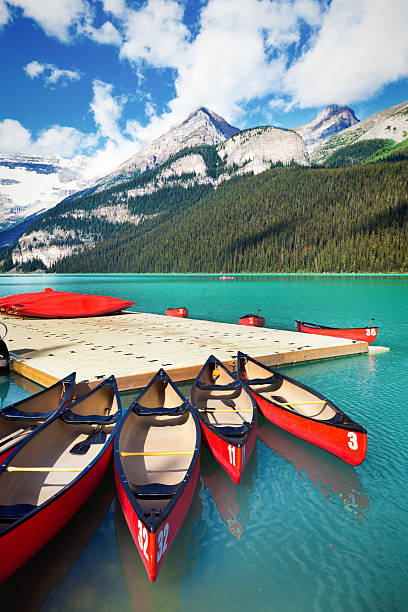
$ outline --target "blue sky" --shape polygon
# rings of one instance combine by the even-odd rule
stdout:
[[[408,99],[408,12],[405,0],[0,0],[0,66],[2,87],[0,97],[0,152],[71,156],[81,154],[93,157],[95,173],[108,172],[153,139],[184,119],[200,105],[207,106],[241,129],[262,124],[291,127],[308,122],[327,104],[336,103],[350,105],[360,119],[380,110]]]

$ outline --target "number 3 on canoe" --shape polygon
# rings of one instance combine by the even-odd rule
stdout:
[[[159,563],[161,559],[167,548],[167,542],[169,529],[169,525],[167,522],[164,528],[160,532],[158,536],[158,545],[159,549],[157,555],[157,563]]]
[[[148,535],[146,527],[144,526],[140,520],[138,520],[138,540],[139,546],[144,555],[147,560],[149,560],[148,554],[147,553],[148,539]]]
[[[356,433],[352,432],[348,432],[347,436],[348,436],[349,439],[348,444],[349,448],[353,450],[357,450],[358,448],[358,444],[357,437]]]

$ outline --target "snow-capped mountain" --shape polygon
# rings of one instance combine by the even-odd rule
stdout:
[[[50,158],[26,155],[0,155],[0,229],[8,227],[23,220],[33,214],[51,208],[66,197],[87,186],[88,182],[84,177],[88,162],[86,157],[78,156],[72,159],[65,159],[60,157]]]

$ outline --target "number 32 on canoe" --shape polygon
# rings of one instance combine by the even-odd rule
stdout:
[[[236,462],[236,457],[237,447],[231,444],[228,445],[229,460],[230,464],[235,467],[237,463]],[[245,445],[241,447],[241,466],[243,469],[243,467],[245,463]]]

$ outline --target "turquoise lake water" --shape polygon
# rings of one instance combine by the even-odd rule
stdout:
[[[403,611],[407,610],[408,476],[408,276],[321,276],[307,275],[235,276],[233,281],[220,281],[218,276],[192,275],[0,275],[0,296],[50,288],[62,290],[110,295],[136,301],[133,310],[163,314],[166,307],[187,306],[191,318],[237,323],[238,317],[261,308],[267,327],[294,330],[294,319],[345,327],[364,326],[373,316],[380,329],[375,344],[390,348],[390,352],[295,365],[285,368],[285,372],[323,393],[368,430],[368,454],[362,465],[355,467],[279,429],[260,417],[256,450],[239,485],[234,485],[207,451],[203,449],[199,485],[193,503],[155,584],[150,584],[115,497],[112,473],[108,474],[96,493],[60,534],[0,588],[1,610],[126,612],[137,611],[236,611],[261,610],[284,611]],[[34,389],[18,378],[0,381],[1,402],[3,406],[28,395]],[[127,407],[131,394],[122,397]]]

